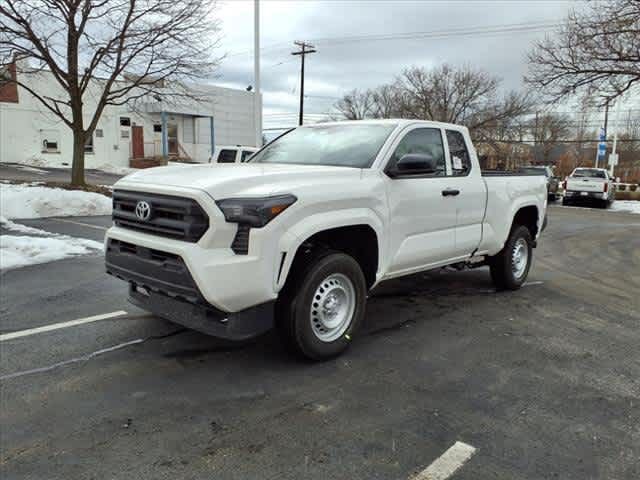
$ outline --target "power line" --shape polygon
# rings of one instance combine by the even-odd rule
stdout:
[[[543,21],[535,22],[487,25],[481,26],[465,26],[451,27],[447,29],[426,31],[402,32],[390,34],[372,34],[345,36],[321,37],[309,40],[315,43],[331,44],[367,41],[376,41],[397,40],[423,38],[446,38],[452,36],[487,35],[506,33],[526,33],[538,31],[548,31],[563,25],[557,22]],[[261,53],[280,50],[285,50],[288,43],[283,42],[279,42],[264,47],[260,49]],[[233,57],[247,54],[251,54],[254,50],[245,50],[241,51],[228,53],[226,57]]]

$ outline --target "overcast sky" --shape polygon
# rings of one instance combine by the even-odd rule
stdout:
[[[412,65],[428,67],[446,62],[456,65],[468,64],[482,68],[503,79],[504,89],[520,89],[526,68],[526,54],[535,39],[545,37],[542,31],[484,34],[451,35],[438,38],[352,41],[343,37],[399,34],[416,32],[477,31],[488,26],[522,24],[550,24],[562,21],[571,8],[582,8],[582,1],[556,0],[454,1],[352,0],[261,0],[262,87],[264,96],[265,127],[293,125],[298,107],[299,58],[291,55],[294,39],[314,42],[318,52],[307,57],[305,83],[305,112],[310,114],[327,113],[340,95],[354,88],[373,87],[389,81],[404,68]],[[218,84],[243,88],[253,83],[253,0],[219,0],[217,15],[222,23],[221,53],[227,54],[219,70]]]

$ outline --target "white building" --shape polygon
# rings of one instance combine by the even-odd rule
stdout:
[[[254,109],[254,94],[246,91],[206,85],[198,87],[199,97],[206,96],[204,101],[169,102],[159,97],[137,102],[135,109],[131,105],[106,106],[92,137],[85,147],[85,167],[92,168],[109,166],[128,167],[131,159],[166,157],[176,157],[199,162],[209,161],[213,145],[255,145]],[[70,166],[72,161],[73,138],[71,130],[27,91],[9,80],[17,71],[10,66],[0,77],[0,162],[10,162],[54,166]],[[56,98],[64,98],[64,92],[48,71],[20,78],[37,92],[44,92]],[[95,105],[96,84],[84,96],[85,111],[92,115]],[[87,115],[85,126],[91,120]]]

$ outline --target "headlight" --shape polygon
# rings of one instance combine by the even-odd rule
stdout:
[[[227,222],[242,224],[257,228],[263,227],[297,200],[297,198],[293,195],[288,194],[269,197],[257,198],[233,198],[216,201],[217,205],[223,213]]]

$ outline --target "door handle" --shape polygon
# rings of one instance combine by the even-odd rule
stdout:
[[[460,191],[461,190],[455,189],[449,189],[449,188],[442,191],[442,196],[455,196],[459,195]]]

